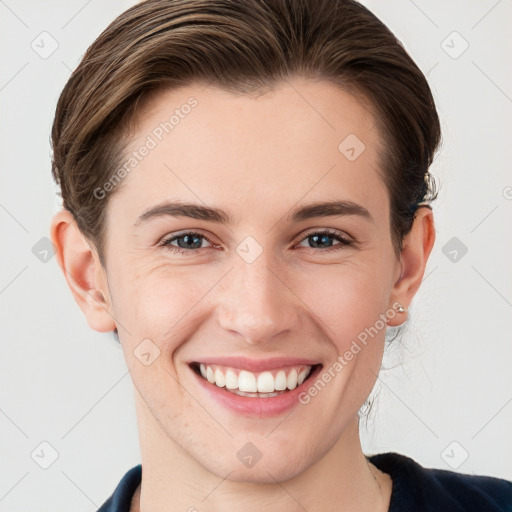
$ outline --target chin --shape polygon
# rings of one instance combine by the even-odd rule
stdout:
[[[248,444],[236,453],[235,457],[220,457],[216,460],[211,458],[212,453],[207,460],[198,460],[207,471],[223,479],[234,482],[240,482],[260,484],[282,482],[292,479],[304,471],[307,467],[315,462],[315,460],[307,461],[295,451],[291,453],[287,450],[282,450],[279,454],[279,450],[265,450],[268,455],[260,452],[259,459],[257,453],[252,451],[254,445]],[[254,454],[253,459],[244,460],[250,452]]]
[[[230,468],[226,466],[226,472],[218,477],[224,478],[229,481],[235,482],[259,484],[272,484],[278,482],[284,482],[293,478],[302,472],[304,468],[300,465],[294,465],[288,460],[281,465],[278,465],[273,461],[264,465],[261,459],[256,465],[251,468]],[[215,469],[218,471],[218,467]]]

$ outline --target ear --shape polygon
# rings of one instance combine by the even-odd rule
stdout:
[[[111,331],[117,326],[111,314],[111,301],[109,293],[106,272],[100,262],[96,251],[81,233],[71,213],[67,210],[60,210],[52,219],[50,229],[51,239],[56,248],[56,255],[57,261],[62,270],[75,300],[85,316],[89,326],[96,331],[103,332]]]
[[[404,238],[403,247],[400,260],[401,266],[401,274],[392,289],[390,297],[390,304],[398,302],[407,310],[422,281],[428,259],[435,241],[435,231],[433,213],[430,207],[424,206],[417,209],[411,231]],[[405,318],[403,314],[398,314],[388,321],[388,325],[392,326],[401,325]]]

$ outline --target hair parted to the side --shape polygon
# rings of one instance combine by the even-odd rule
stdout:
[[[390,229],[396,256],[400,256],[403,238],[410,230],[418,203],[436,199],[435,184],[428,171],[440,141],[440,125],[431,91],[425,77],[391,31],[365,7],[353,0],[147,0],[128,9],[110,24],[88,49],[67,83],[59,99],[52,130],[52,173],[61,190],[63,207],[72,212],[80,230],[95,246],[104,266],[105,210],[115,189],[99,200],[93,191],[108,182],[121,164],[124,150],[141,104],[157,91],[198,83],[210,84],[238,94],[249,94],[266,91],[292,76],[329,80],[364,101],[373,114],[386,149],[381,161],[381,172],[390,196]]]

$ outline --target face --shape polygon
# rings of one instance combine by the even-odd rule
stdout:
[[[287,479],[307,469],[343,439],[351,442],[358,411],[373,387],[381,362],[385,333],[382,322],[392,306],[391,291],[400,271],[391,243],[389,197],[380,173],[381,141],[372,116],[355,98],[329,82],[295,79],[259,96],[236,96],[213,87],[191,86],[161,94],[146,107],[127,151],[127,158],[136,150],[140,157],[114,193],[107,207],[106,270],[110,299],[122,346],[134,385],[138,416],[148,435],[186,455],[207,470],[231,480],[271,481],[269,474]],[[339,203],[336,207],[308,208],[321,203]],[[175,207],[186,203],[197,206],[184,212]],[[171,130],[165,123],[178,108]]]

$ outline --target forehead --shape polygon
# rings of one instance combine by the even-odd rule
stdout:
[[[369,209],[386,198],[386,190],[379,174],[382,146],[373,115],[359,100],[330,82],[296,79],[284,81],[272,90],[259,95],[236,95],[212,86],[194,85],[160,93],[147,103],[139,114],[136,133],[128,145],[124,163],[131,161],[115,202],[130,216],[163,199],[178,199],[218,206],[233,212],[242,207],[259,213],[259,220],[267,223],[266,214],[274,215],[280,207],[284,211],[300,201],[349,199],[364,203]]]

